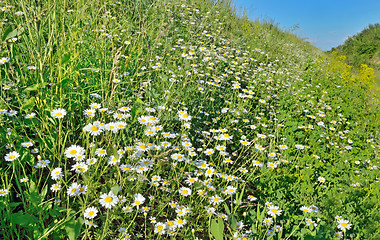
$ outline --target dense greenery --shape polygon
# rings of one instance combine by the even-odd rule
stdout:
[[[358,67],[362,64],[372,65],[376,64],[380,67],[380,22],[375,24],[371,24],[359,33],[353,36],[348,37],[344,44],[336,48],[334,48],[330,51],[338,51],[339,53],[348,57],[348,62],[353,65]]]
[[[379,101],[368,93],[372,76],[368,71],[356,78],[339,56],[328,57],[320,50],[269,23],[252,22],[245,16],[238,16],[229,1],[191,0],[132,0],[120,1],[102,0],[84,1],[48,0],[44,1],[21,0],[5,2],[1,4],[0,112],[0,239],[297,239],[380,239],[379,126]]]
[[[363,30],[359,33],[355,35],[348,38],[343,45],[333,48],[330,52],[336,51],[339,55],[343,55],[347,57],[346,62],[351,65],[356,69],[360,69],[362,64],[364,64],[374,69],[377,77],[377,84],[380,88],[380,23],[376,23],[374,24],[370,24]]]

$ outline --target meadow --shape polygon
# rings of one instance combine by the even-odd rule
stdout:
[[[269,22],[256,22],[238,14],[230,1],[188,0],[84,1],[50,0],[42,1],[22,0],[1,2],[0,112],[0,239],[240,239],[380,239],[380,219],[379,146],[380,108],[379,99],[371,93],[373,70],[368,69],[355,75],[339,55],[330,56]]]

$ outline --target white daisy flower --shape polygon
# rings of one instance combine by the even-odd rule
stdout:
[[[51,116],[55,118],[63,118],[67,113],[65,109],[57,108],[59,109],[55,109],[51,112]]]
[[[105,193],[100,196],[100,198],[99,203],[104,207],[108,209],[110,209],[115,206],[118,202],[118,197],[115,195],[110,191],[108,194]]]
[[[96,217],[98,212],[97,208],[95,207],[88,207],[84,212],[84,217],[88,219],[92,219]]]
[[[61,190],[61,185],[58,183],[56,183],[54,184],[50,187],[50,189],[53,193],[54,192],[59,192],[57,191]]]
[[[216,195],[209,197],[210,203],[214,205],[217,205],[223,202],[224,200],[220,197]]]
[[[351,228],[352,224],[351,223],[350,225],[348,220],[340,219],[337,222],[338,224],[337,228],[343,231],[349,230]]]
[[[69,147],[65,150],[65,156],[68,158],[75,158],[77,156],[84,154],[85,150],[83,147],[77,145],[73,145]]]
[[[15,151],[13,151],[5,155],[5,161],[6,161],[10,162],[15,160],[21,155]]]
[[[280,216],[282,212],[282,210],[280,210],[278,206],[269,205],[268,207],[268,211],[267,214],[273,217],[278,216]]]
[[[185,196],[190,196],[192,192],[190,188],[182,187],[179,189],[179,191],[181,195],[187,197]]]
[[[89,132],[91,136],[92,135],[96,136],[101,134],[103,130],[103,129],[99,124],[95,123],[90,123],[86,125],[83,129],[84,130],[82,131]]]
[[[132,205],[137,207],[138,209],[145,201],[145,197],[143,197],[139,192],[138,194],[134,194],[134,198],[135,198],[133,203],[132,204]]]
[[[53,180],[58,180],[64,176],[64,174],[62,172],[62,168],[58,167],[54,169],[51,172],[51,176]]]
[[[67,194],[70,196],[74,196],[79,195],[79,190],[81,186],[77,183],[75,182],[73,183],[72,183],[70,187],[67,190]]]

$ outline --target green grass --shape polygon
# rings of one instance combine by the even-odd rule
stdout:
[[[331,51],[338,51],[341,55],[345,55],[348,57],[347,60],[349,64],[359,68],[361,64],[365,64],[369,65],[378,69],[380,68],[378,59],[380,54],[380,23],[376,23],[374,24],[370,24],[364,29],[359,33],[355,35],[348,38],[343,45],[337,47],[332,49]]]
[[[0,239],[182,239],[338,239],[380,239],[379,188],[379,101],[368,93],[367,86],[346,84],[339,72],[331,71],[331,60],[322,52],[269,22],[249,21],[246,16],[238,16],[229,1],[196,0],[192,1],[158,0],[119,1],[79,1],[51,0],[36,4],[32,1],[22,0],[17,3],[3,2],[1,39],[0,98]]]
[[[359,33],[355,35],[348,38],[345,43],[337,47],[330,50],[330,52],[336,51],[339,55],[343,55],[347,57],[346,61],[349,65],[353,66],[355,71],[359,72],[362,64],[365,64],[374,69],[375,77],[373,86],[378,89],[372,90],[378,97],[380,92],[380,46],[380,26],[379,22],[374,24],[370,24],[364,29]]]

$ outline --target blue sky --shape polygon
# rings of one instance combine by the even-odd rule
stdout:
[[[329,50],[333,47],[343,44],[346,38],[359,32],[371,23],[380,23],[380,0],[287,0],[232,0],[237,6],[238,11],[246,10],[249,18],[253,20],[258,19],[272,19],[274,23],[278,23],[281,29],[288,30],[293,26],[298,24],[300,28],[294,32],[298,37],[305,38],[315,46],[323,50]]]

